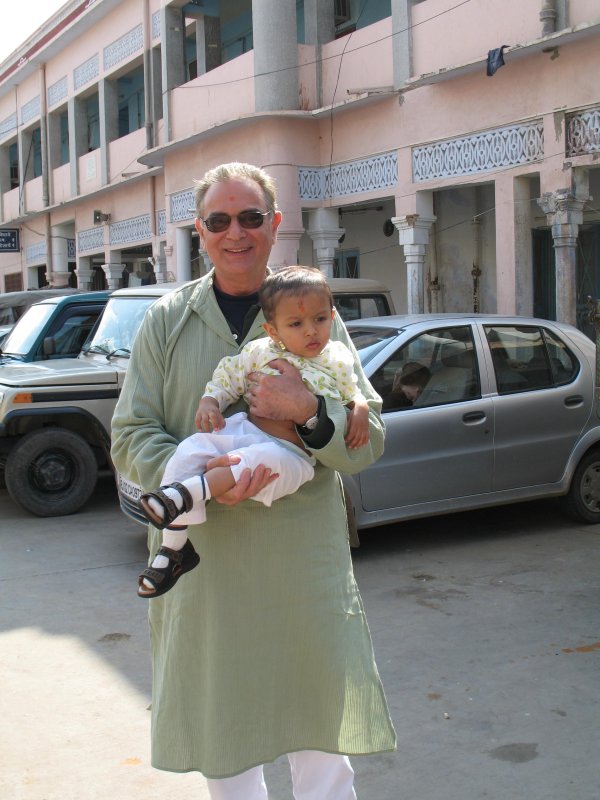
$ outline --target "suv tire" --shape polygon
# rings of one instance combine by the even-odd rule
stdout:
[[[90,497],[96,484],[98,468],[93,450],[81,436],[65,428],[47,428],[30,432],[19,441],[8,454],[5,471],[6,487],[12,499],[24,509],[37,516],[46,517],[66,515],[78,511]]]

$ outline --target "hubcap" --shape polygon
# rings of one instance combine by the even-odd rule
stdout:
[[[581,487],[581,497],[584,504],[588,510],[597,513],[600,511],[600,463],[595,463],[590,465],[583,475]]]
[[[58,492],[66,489],[72,484],[74,475],[74,465],[72,459],[68,457],[65,453],[58,451],[47,451],[39,456],[31,466],[31,475],[33,483],[39,490],[46,492]]]

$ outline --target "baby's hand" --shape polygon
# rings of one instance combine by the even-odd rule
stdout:
[[[202,432],[208,432],[220,430],[225,426],[225,422],[218,405],[217,401],[211,397],[203,397],[200,402],[195,417],[195,424],[197,429]]]
[[[346,445],[351,449],[357,449],[367,444],[369,440],[369,407],[365,400],[354,402],[349,413],[345,438]]]

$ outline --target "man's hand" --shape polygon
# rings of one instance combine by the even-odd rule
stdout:
[[[215,501],[229,506],[233,506],[243,501],[251,498],[279,476],[278,473],[273,473],[266,467],[260,465],[252,472],[248,469],[244,470],[235,486],[227,492],[215,499]],[[207,471],[216,467],[228,467],[241,461],[239,456],[224,454],[211,459],[207,463]]]
[[[268,365],[279,371],[280,375],[270,375],[254,372],[249,374],[250,384],[248,394],[251,412],[256,416],[274,420],[290,420],[301,426],[307,419],[315,414],[318,408],[317,398],[307,388],[303,382],[299,371],[283,358],[270,361]]]

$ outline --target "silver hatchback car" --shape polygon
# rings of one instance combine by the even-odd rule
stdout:
[[[540,319],[518,317],[440,314],[436,315],[393,316],[354,321],[346,324],[370,381],[383,400],[383,417],[386,425],[385,452],[380,460],[356,476],[343,476],[357,528],[361,528],[432,515],[562,495],[568,509],[579,521],[600,523],[600,418],[594,390],[595,346],[583,333],[571,326]]]

